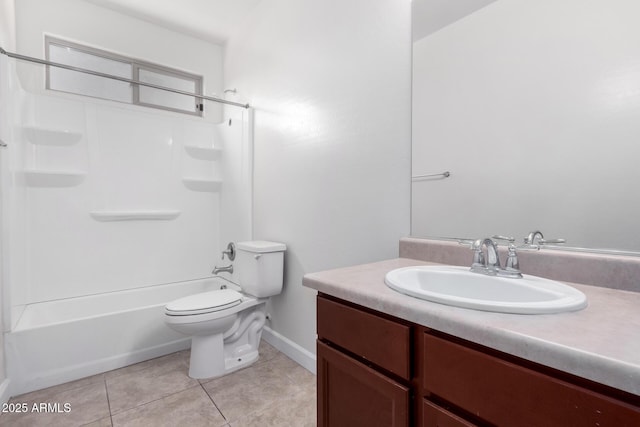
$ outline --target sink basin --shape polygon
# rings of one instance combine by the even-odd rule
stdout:
[[[469,267],[439,266],[412,266],[393,270],[386,274],[385,282],[390,288],[407,295],[434,302],[460,307],[495,312],[522,314],[545,314],[579,310],[587,306],[587,298],[581,291],[562,283],[534,276],[525,275],[521,278],[507,278],[485,275],[469,271]]]

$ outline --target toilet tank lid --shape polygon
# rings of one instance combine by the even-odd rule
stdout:
[[[267,241],[247,241],[235,243],[238,250],[243,250],[249,252],[261,253],[276,252],[282,252],[286,250],[286,245],[282,243]]]

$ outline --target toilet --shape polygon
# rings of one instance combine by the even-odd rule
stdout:
[[[192,337],[189,376],[196,379],[219,377],[249,365],[258,359],[258,348],[265,320],[266,309],[265,304],[269,297],[281,293],[283,284],[283,263],[286,246],[282,243],[263,241],[248,241],[235,244],[236,253],[233,264],[235,283],[242,291],[227,288],[191,295],[168,303],[165,307],[165,323],[176,331]]]

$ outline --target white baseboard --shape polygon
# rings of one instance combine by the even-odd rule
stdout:
[[[291,340],[285,337],[277,332],[266,326],[263,329],[262,338],[267,342],[280,351],[309,371],[316,375],[316,355],[310,352]]]
[[[4,404],[8,402],[11,396],[10,391],[10,379],[6,378],[7,379],[4,379],[0,385],[0,405]]]
[[[123,354],[114,355],[97,360],[92,360],[85,363],[66,366],[53,370],[38,370],[28,373],[23,371],[7,370],[13,379],[8,391],[10,397],[76,380],[158,357],[178,351],[190,348],[190,338],[186,338],[156,346],[142,349]],[[7,364],[10,368],[13,363]]]

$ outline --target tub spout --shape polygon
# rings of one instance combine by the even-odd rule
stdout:
[[[215,266],[212,272],[213,275],[217,275],[222,272],[227,272],[231,274],[233,273],[233,266],[231,263],[231,265],[224,267],[219,267]]]

